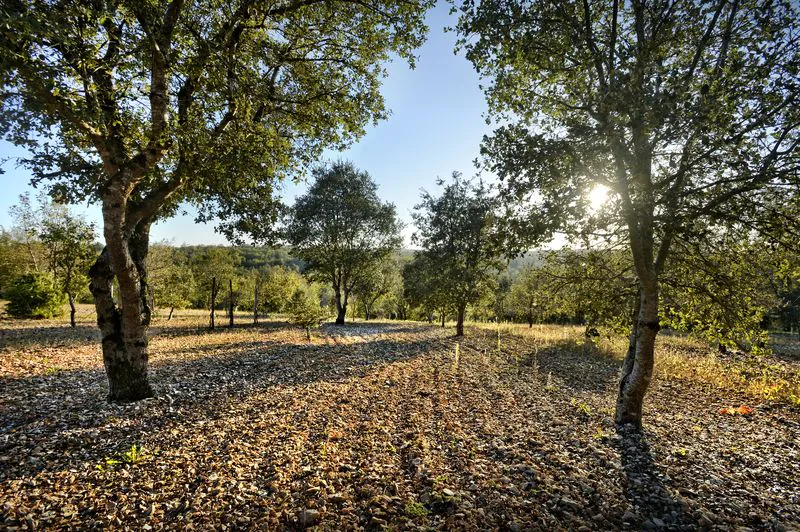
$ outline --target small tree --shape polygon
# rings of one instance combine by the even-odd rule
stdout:
[[[264,309],[268,312],[276,312],[278,313],[286,311],[294,295],[303,285],[305,281],[300,273],[295,270],[281,266],[277,266],[268,269],[261,284],[260,293]]]
[[[305,329],[306,333],[307,339],[311,341],[311,336],[310,331],[312,327],[317,327],[328,318],[328,311],[320,305],[320,296],[319,291],[316,287],[307,285],[296,290],[291,299],[288,306],[290,314],[291,323]]]
[[[417,230],[412,239],[424,249],[418,253],[431,267],[427,274],[455,309],[457,314],[456,335],[462,337],[467,305],[477,301],[493,284],[495,277],[501,266],[502,251],[494,222],[497,203],[486,186],[482,182],[476,183],[462,178],[460,173],[454,172],[451,181],[447,184],[442,180],[436,181],[440,186],[445,185],[442,195],[437,197],[423,191],[422,201],[416,208],[414,218]]]
[[[355,286],[353,292],[357,299],[363,307],[365,320],[370,320],[374,306],[379,299],[390,294],[397,286],[401,285],[401,278],[397,261],[392,258],[388,258],[380,263],[375,265],[370,271],[366,272],[364,276]]]
[[[445,323],[445,316],[449,310],[450,300],[445,287],[434,274],[438,269],[427,254],[416,252],[412,260],[405,264],[403,268],[403,297],[409,301],[410,305],[419,309],[428,322],[432,322],[436,312],[440,314],[442,328]]]
[[[65,301],[64,293],[56,287],[50,275],[45,273],[34,273],[26,273],[16,279],[12,284],[6,295],[9,301],[6,310],[11,317],[22,318],[52,318],[62,314]]]
[[[349,296],[355,286],[366,279],[372,270],[401,245],[400,231],[401,225],[396,216],[394,204],[381,202],[377,194],[377,187],[368,173],[356,169],[351,162],[339,162],[317,168],[314,172],[315,180],[307,193],[296,200],[286,232],[286,238],[294,248],[294,253],[306,262],[308,271],[314,279],[330,284],[334,291],[337,313],[336,324],[344,324]]]
[[[75,317],[76,313],[75,303],[77,295],[88,287],[89,282],[88,273],[89,269],[96,259],[97,255],[94,245],[96,235],[94,225],[86,222],[83,218],[72,216],[64,206],[57,210],[58,215],[43,220],[43,228],[39,236],[49,255],[50,269],[53,273],[56,285],[67,297],[70,307],[70,326],[76,327]]]

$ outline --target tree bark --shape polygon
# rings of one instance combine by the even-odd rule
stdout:
[[[618,425],[630,425],[637,428],[641,428],[644,398],[653,374],[655,340],[660,327],[658,319],[658,302],[659,292],[657,282],[652,280],[641,284],[636,316],[629,342],[629,348],[623,363],[616,408],[615,420]]]
[[[70,324],[72,328],[76,328],[76,322],[75,318],[76,314],[75,299],[75,295],[69,292],[67,294],[70,307]]]
[[[212,277],[211,295],[210,316],[210,329],[213,330],[215,329],[215,308],[217,292],[216,277]]]
[[[337,317],[335,321],[335,325],[345,325],[345,320],[347,308],[347,295],[343,299],[341,291],[339,287],[334,287],[335,291],[335,301],[337,312]]]
[[[234,327],[234,299],[232,285],[232,279],[229,279],[229,327],[232,328]]]
[[[171,306],[170,309],[168,316],[167,321],[170,321],[173,315],[174,310],[174,306]]]
[[[458,306],[457,313],[456,336],[464,336],[464,326],[465,314],[466,306],[462,304]]]
[[[127,239],[122,231],[121,215],[111,206],[104,204],[104,229],[107,245],[90,270],[90,289],[94,297],[98,323],[102,337],[103,360],[109,383],[108,401],[121,402],[131,402],[153,396],[153,391],[148,380],[148,344],[147,331],[152,313],[148,303],[145,263],[148,250],[149,224],[140,224]],[[111,293],[115,277],[119,285],[119,308],[115,303]]]

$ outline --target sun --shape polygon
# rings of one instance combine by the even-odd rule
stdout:
[[[590,210],[597,211],[601,209],[608,199],[609,188],[601,184],[595,184],[589,193]]]

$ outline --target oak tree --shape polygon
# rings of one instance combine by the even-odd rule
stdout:
[[[798,65],[800,61],[800,14],[796,3],[747,0],[718,0],[702,2],[592,0],[540,2],[467,0],[459,5],[461,45],[479,73],[488,80],[485,91],[493,117],[503,122],[483,143],[484,164],[504,181],[504,195],[519,215],[511,225],[519,231],[519,246],[548,236],[556,227],[574,233],[584,216],[587,196],[593,184],[602,183],[612,192],[600,228],[628,247],[638,287],[636,318],[622,370],[615,418],[619,424],[641,425],[644,398],[653,373],[655,339],[660,327],[661,276],[677,243],[701,242],[722,226],[759,228],[764,217],[795,223],[792,219],[773,215],[798,191],[798,148],[800,132]]]
[[[376,267],[390,256],[401,244],[400,223],[397,219],[394,205],[380,200],[377,194],[377,186],[367,172],[359,170],[350,162],[340,161],[314,169],[315,179],[307,193],[299,197],[292,208],[286,230],[286,239],[293,247],[294,253],[306,263],[307,272],[316,280],[329,285],[334,290],[337,313],[336,324],[344,324],[349,297],[358,284],[366,281]]]
[[[146,260],[151,225],[160,217],[170,215],[182,199],[196,202],[204,219],[222,216],[221,229],[232,238],[253,228],[250,215],[252,206],[274,205],[273,182],[284,175],[295,175],[328,148],[343,148],[364,132],[366,125],[387,115],[379,90],[385,62],[393,55],[413,62],[413,51],[423,40],[426,0],[390,3],[369,0],[197,1],[178,0],[82,2],[51,2],[43,0],[9,0],[0,6],[0,132],[9,140],[32,151],[28,162],[38,183],[48,184],[53,194],[70,201],[89,199],[101,204],[105,248],[90,272],[111,400],[132,401],[153,395],[147,376],[147,330],[152,312],[148,300]],[[268,223],[276,216],[267,208],[252,213]],[[110,295],[114,280],[119,283],[119,306]],[[258,226],[260,238],[270,231],[267,223]]]

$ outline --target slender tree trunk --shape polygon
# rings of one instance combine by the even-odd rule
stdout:
[[[216,282],[216,277],[212,277],[211,295],[210,322],[210,329],[213,330],[215,329],[215,309],[217,292],[218,290]]]
[[[253,321],[254,325],[258,325],[258,310],[259,288],[259,283],[257,278],[256,281],[254,291],[254,298],[253,317]]]
[[[70,309],[70,324],[72,328],[76,328],[76,321],[75,317],[76,315],[75,298],[74,294],[67,292]]]
[[[346,295],[343,299],[341,291],[339,287],[334,287],[335,291],[335,301],[337,312],[337,317],[335,321],[335,325],[345,325],[345,320],[347,308],[347,300]]]
[[[229,327],[232,328],[234,327],[234,299],[232,285],[232,279],[229,279]]]
[[[456,336],[463,336],[464,334],[465,307],[466,305],[459,305],[457,311]]]
[[[653,374],[655,340],[660,327],[658,319],[658,300],[659,294],[657,281],[649,281],[642,283],[638,300],[636,316],[629,342],[629,348],[623,364],[616,409],[615,420],[617,424],[641,427],[644,398]]]
[[[149,224],[141,223],[130,236],[125,235],[122,209],[112,201],[103,204],[104,234],[107,245],[89,272],[91,279],[90,289],[94,297],[98,323],[102,336],[103,358],[109,384],[109,401],[129,402],[151,397],[153,392],[148,380],[148,342],[147,331],[150,322],[151,312],[147,295],[147,279],[145,265],[149,242]],[[115,303],[111,293],[115,277],[119,285],[119,308]]]
[[[445,311],[443,308],[441,311],[441,327],[444,328],[445,326],[446,317],[445,315]]]
[[[174,306],[171,306],[170,309],[168,316],[167,321],[170,321],[173,315],[174,310]]]

